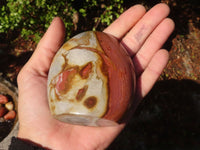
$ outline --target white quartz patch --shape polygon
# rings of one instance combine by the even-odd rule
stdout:
[[[74,49],[69,51],[68,52],[66,57],[68,61],[69,66],[70,65],[75,65],[82,66],[92,61],[96,61],[98,58],[97,54],[91,51],[89,51],[85,49]]]

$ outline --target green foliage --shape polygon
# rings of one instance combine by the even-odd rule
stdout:
[[[114,0],[110,1],[110,2],[109,6],[107,6],[105,7],[105,11],[104,13],[100,15],[101,21],[102,23],[106,23],[106,25],[110,25],[113,20],[119,17],[119,16],[123,11],[123,6],[122,8],[123,0]]]
[[[32,37],[37,43],[41,37],[48,27],[55,16],[58,16],[62,18],[65,24],[66,30],[66,38],[68,39],[71,35],[74,29],[73,14],[78,12],[81,17],[86,18],[89,16],[92,10],[95,10],[96,14],[92,14],[94,18],[84,20],[87,21],[93,22],[94,28],[93,26],[94,31],[98,25],[96,24],[97,20],[104,25],[109,25],[114,19],[118,17],[120,13],[122,13],[123,9],[122,5],[124,0],[112,0],[108,1],[100,0],[81,0],[81,4],[80,8],[76,8],[76,3],[79,3],[80,1],[74,0],[69,0],[71,1],[65,0],[6,0],[8,1],[3,0],[3,4],[1,4],[0,9],[0,33],[11,33],[16,31],[20,32],[22,37],[26,39]]]
[[[33,39],[37,42],[48,27],[55,16],[59,16],[63,18],[67,30],[70,30],[73,25],[71,18],[72,15],[74,10],[71,5],[70,3],[67,3],[63,0],[11,0],[7,0],[7,3],[0,8],[1,11],[0,16],[0,33],[5,32],[3,33],[7,33],[14,30],[20,30],[21,34],[24,38],[28,38],[30,35],[34,35]]]

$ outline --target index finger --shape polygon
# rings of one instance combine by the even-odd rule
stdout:
[[[139,21],[142,18],[146,11],[145,8],[141,5],[134,5],[134,6],[125,11],[123,14],[121,14],[119,18],[114,21],[111,25],[106,28],[103,32],[111,34],[117,38],[120,39]]]

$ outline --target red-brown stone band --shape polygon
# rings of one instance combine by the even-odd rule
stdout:
[[[120,120],[121,118],[130,106],[133,99],[135,88],[135,79],[134,68],[131,60],[128,54],[124,48],[119,42],[116,38],[111,35],[106,34],[101,32],[96,32],[97,38],[101,46],[104,51],[106,56],[112,61],[112,63],[108,62],[107,63],[107,59],[103,59],[108,67],[109,81],[109,101],[108,110],[104,117],[103,118],[116,121]]]

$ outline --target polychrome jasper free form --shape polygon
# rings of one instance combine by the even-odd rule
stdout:
[[[117,39],[111,35],[101,32],[88,31],[78,34],[65,43],[64,44],[57,53],[54,58],[49,71],[48,80],[48,96],[50,109],[53,116],[57,119],[64,122],[75,124],[93,126],[108,126],[120,123],[126,115],[131,106],[133,99],[134,101],[135,81],[135,77],[134,68],[131,59],[126,51]]]

